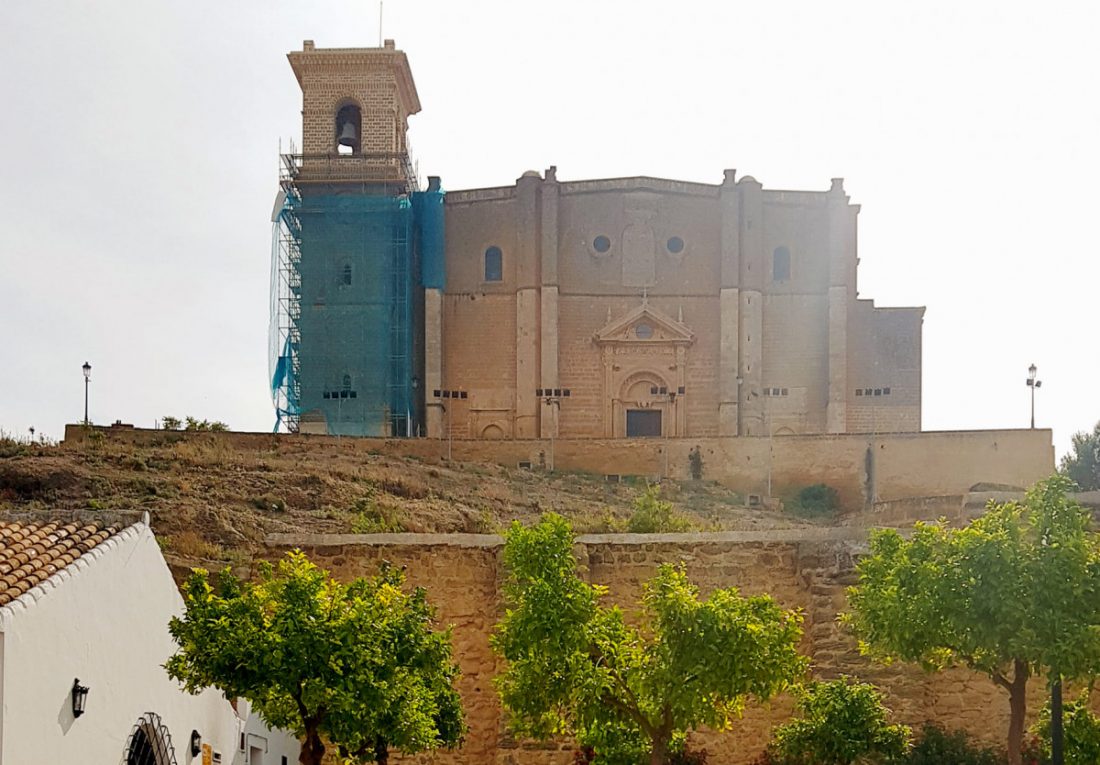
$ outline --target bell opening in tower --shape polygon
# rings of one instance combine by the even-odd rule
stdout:
[[[361,130],[361,111],[355,103],[348,103],[340,107],[337,113],[335,123],[335,130],[336,150],[338,154],[352,154],[359,153],[361,146],[360,142]]]

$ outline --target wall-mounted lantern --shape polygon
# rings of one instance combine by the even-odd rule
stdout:
[[[89,687],[81,685],[78,678],[74,680],[71,692],[71,700],[72,712],[75,718],[81,716],[85,711]]]
[[[202,739],[201,734],[196,730],[192,730],[190,738],[190,750],[192,757],[198,756],[202,750]]]

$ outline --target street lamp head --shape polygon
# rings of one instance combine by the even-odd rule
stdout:
[[[82,367],[83,374],[86,380],[90,380],[90,375],[92,367],[88,362],[85,362]]]
[[[1037,367],[1035,364],[1031,364],[1028,369],[1028,380],[1034,382],[1037,375]]]

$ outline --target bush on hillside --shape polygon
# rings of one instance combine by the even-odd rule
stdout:
[[[692,531],[694,526],[691,521],[675,511],[671,502],[661,500],[659,496],[659,487],[651,486],[634,500],[634,510],[627,523],[626,530],[631,533],[671,533]]]
[[[840,504],[837,490],[823,483],[803,487],[786,506],[790,511],[801,516],[811,518],[829,518],[834,516],[839,512]]]

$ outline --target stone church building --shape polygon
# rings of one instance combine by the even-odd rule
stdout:
[[[857,205],[852,204],[839,177],[823,191],[773,190],[728,168],[711,184],[645,177],[584,180],[559,179],[556,168],[524,172],[515,182],[501,187],[446,191],[437,177],[421,192],[407,159],[406,120],[421,109],[407,58],[388,41],[379,49],[318,49],[309,41],[290,60],[303,92],[303,152],[285,156],[280,225],[290,253],[276,269],[291,286],[273,343],[273,392],[290,427],[305,432],[496,439],[738,436],[742,435],[919,431],[921,420],[921,307],[881,308],[857,294]]]

